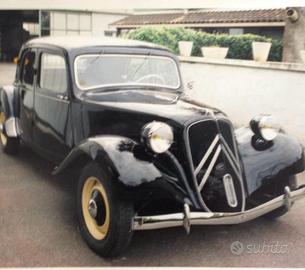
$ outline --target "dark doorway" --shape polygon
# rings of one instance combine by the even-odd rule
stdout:
[[[30,38],[29,32],[23,29],[23,23],[27,22],[38,23],[39,19],[39,13],[37,10],[29,11],[7,10],[1,10],[0,13],[0,61],[11,62],[17,57],[22,44]]]

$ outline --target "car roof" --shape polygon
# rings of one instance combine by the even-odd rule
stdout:
[[[98,47],[102,46],[109,47],[126,47],[133,48],[138,47],[150,49],[159,49],[169,51],[169,49],[165,47],[151,43],[140,41],[126,39],[120,38],[102,37],[86,36],[58,36],[56,37],[48,37],[36,38],[29,40],[26,44],[26,46],[36,46],[40,45],[47,46],[54,46],[62,48],[66,50],[81,48],[92,47]]]

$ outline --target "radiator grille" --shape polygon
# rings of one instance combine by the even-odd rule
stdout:
[[[196,122],[190,125],[187,129],[187,141],[190,154],[193,172],[194,184],[197,194],[205,208],[209,208],[206,203],[208,194],[211,193],[212,186],[218,184],[218,190],[225,190],[223,184],[222,175],[227,174],[232,175],[235,189],[239,202],[236,207],[240,209],[244,208],[245,200],[242,174],[235,142],[232,125],[229,121],[220,119],[221,120],[216,120],[205,120]],[[225,195],[220,198],[221,199],[225,199]]]

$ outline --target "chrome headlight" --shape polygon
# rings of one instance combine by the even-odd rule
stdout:
[[[144,126],[142,132],[142,138],[143,142],[147,145],[149,149],[156,153],[162,153],[168,150],[173,142],[174,137],[172,128],[169,125],[162,122],[158,122],[154,121]]]
[[[275,139],[278,134],[280,129],[280,125],[279,125],[274,117],[270,115],[259,115],[251,120],[250,125],[251,128],[253,132],[263,138],[263,139],[267,141],[271,141]]]

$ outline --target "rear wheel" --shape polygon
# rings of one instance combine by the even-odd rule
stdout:
[[[6,119],[4,112],[1,111],[0,114],[0,137],[1,147],[4,152],[8,154],[17,154],[19,149],[19,138],[12,138],[7,136],[4,128]]]
[[[120,254],[128,245],[132,237],[132,222],[134,215],[133,205],[129,202],[120,200],[117,195],[113,186],[112,179],[106,175],[102,169],[98,164],[91,162],[84,168],[79,180],[77,194],[77,210],[81,234],[90,248],[100,255],[106,257],[112,257]]]

